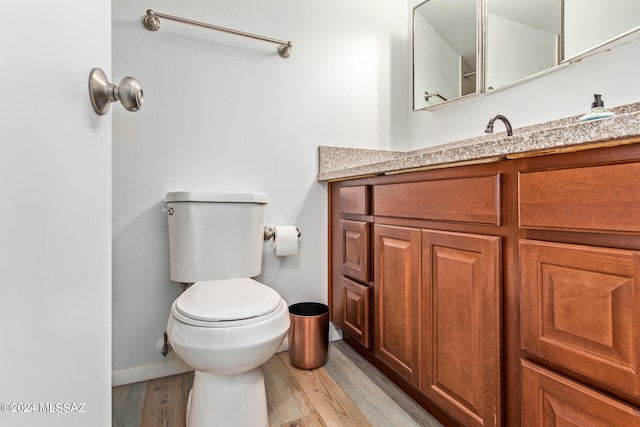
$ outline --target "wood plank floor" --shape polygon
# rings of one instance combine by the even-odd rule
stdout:
[[[435,427],[442,426],[435,419],[346,344],[340,341],[331,343],[328,362],[321,368],[313,370],[300,370],[290,364],[288,353],[278,353],[263,366],[267,396],[270,427],[371,426],[424,426]],[[113,388],[113,426],[140,427],[185,427],[186,402],[193,380],[193,372]]]

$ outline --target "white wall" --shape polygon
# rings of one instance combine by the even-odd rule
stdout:
[[[0,108],[0,192],[3,198],[0,228],[0,263],[1,281],[0,314],[2,353],[0,368],[0,426],[33,426],[110,426],[111,398],[111,116],[99,117],[90,106],[87,80],[92,67],[100,67],[110,73],[110,2],[106,0],[52,2],[42,0],[34,2],[11,1],[3,4],[3,23],[0,27],[3,87]],[[26,408],[36,413],[5,413],[6,404],[34,404]],[[55,403],[75,405],[75,413],[55,413]],[[17,411],[25,407],[8,407]]]
[[[113,0],[113,79],[130,74],[141,80],[145,93],[145,105],[138,114],[114,111],[113,146],[113,357],[114,383],[118,383],[164,375],[182,368],[175,362],[156,353],[155,346],[165,328],[171,302],[179,295],[179,287],[169,280],[166,217],[161,211],[165,192],[180,189],[263,192],[269,196],[265,222],[273,225],[296,224],[302,232],[299,256],[277,260],[267,242],[260,280],[276,289],[289,303],[327,300],[327,213],[326,186],[317,182],[317,145],[329,145],[387,149],[405,147],[410,100],[407,90],[407,5],[380,0],[304,2],[291,0],[261,1],[257,0],[194,2],[153,1],[143,4],[122,0]],[[167,21],[158,32],[149,32],[139,22],[147,8],[199,21],[293,41],[293,56],[285,60],[277,56],[275,45]]]
[[[637,102],[640,96],[640,83],[637,72],[640,66],[640,41],[636,41],[585,59],[579,62],[517,85],[440,108],[433,112],[419,111],[409,115],[409,149],[418,149],[440,144],[483,135],[488,120],[494,115],[500,113],[506,115],[514,129],[565,117],[583,114],[590,110],[594,92],[602,94],[607,108]],[[409,8],[414,7],[419,1],[409,0]],[[496,132],[504,130],[500,125],[496,125]]]
[[[602,93],[608,107],[638,101],[639,43],[623,46],[530,81],[429,112],[411,112],[410,14],[417,0],[404,4],[382,1],[368,1],[307,3],[290,0],[180,3],[156,0],[142,6],[125,0],[113,0],[113,79],[130,74],[142,80],[146,100],[143,109],[134,115],[115,108],[113,134],[113,374],[115,384],[164,375],[184,369],[175,359],[162,357],[154,348],[165,327],[171,302],[179,295],[179,288],[169,280],[166,218],[161,211],[165,192],[180,189],[265,192],[270,198],[265,221],[270,224],[295,224],[303,231],[299,256],[278,260],[266,244],[261,281],[275,288],[290,304],[305,300],[326,302],[327,266],[326,186],[316,182],[318,144],[396,150],[415,149],[482,135],[488,119],[496,113],[505,114],[516,128],[588,111],[594,93]],[[293,55],[286,61],[277,56],[274,45],[163,20],[159,32],[148,32],[139,21],[147,8],[205,22],[293,41]]]

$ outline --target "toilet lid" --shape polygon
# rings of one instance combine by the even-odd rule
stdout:
[[[176,300],[175,307],[180,314],[192,319],[210,322],[239,320],[263,316],[273,311],[279,306],[281,299],[280,295],[274,290],[249,278],[241,278],[239,279],[232,279],[196,282],[190,287]]]

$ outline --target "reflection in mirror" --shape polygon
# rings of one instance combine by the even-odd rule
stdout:
[[[413,8],[414,29],[413,42],[413,102],[414,110],[427,109],[439,104],[473,94],[482,93],[509,86],[579,60],[594,53],[640,38],[640,0],[428,0]]]
[[[561,62],[562,54],[562,0],[489,0],[487,14],[486,69],[486,89],[490,90],[505,86],[553,68]]]
[[[469,94],[475,94],[478,90],[477,60],[478,6],[476,0],[428,0],[414,8],[414,32],[413,36],[414,64],[413,74],[414,100],[413,105],[415,110],[423,109],[446,101],[450,101]]]
[[[636,35],[640,33],[640,0],[564,0],[565,52],[565,60],[571,60],[580,57],[603,44],[607,44],[621,36],[636,31]]]

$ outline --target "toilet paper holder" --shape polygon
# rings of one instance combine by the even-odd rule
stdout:
[[[275,237],[275,227],[269,226],[264,226],[264,240],[268,240]],[[296,227],[296,229],[298,233],[298,237],[302,236],[300,230]]]

